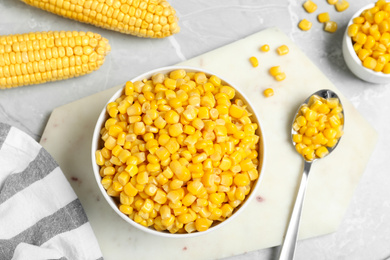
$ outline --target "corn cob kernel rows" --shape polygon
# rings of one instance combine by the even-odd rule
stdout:
[[[103,38],[98,34],[90,32],[42,32],[11,35],[5,36],[0,36],[0,89],[16,87],[26,85],[42,83],[80,76],[96,70],[103,64],[105,57],[110,52],[110,46],[107,39]]]
[[[292,135],[293,141],[295,144],[296,149],[305,159],[310,161],[316,158],[321,158],[329,153],[327,147],[334,147],[337,143],[338,139],[343,135],[343,126],[344,122],[343,111],[338,99],[339,98],[331,98],[325,99],[318,96],[313,96],[308,103],[302,106],[293,124],[293,128],[297,133]]]
[[[373,8],[363,11],[359,16],[354,18],[352,23],[348,28],[348,36],[352,38],[353,47],[358,57],[362,61],[362,65],[367,68],[378,72],[382,72],[386,74],[390,73],[390,16],[390,3],[383,0],[378,0]]]
[[[223,221],[232,215],[235,208],[242,204],[259,175],[257,168],[260,163],[258,159],[259,137],[256,133],[258,125],[251,120],[251,116],[242,100],[235,97],[235,91],[232,87],[224,85],[217,76],[207,76],[201,72],[187,72],[183,70],[176,70],[166,75],[156,74],[150,79],[134,82],[127,82],[123,95],[115,101],[107,104],[107,112],[109,116],[101,130],[101,137],[104,144],[96,153],[96,162],[100,167],[101,182],[109,195],[118,198],[119,209],[137,223],[161,231],[166,230],[172,233],[188,233],[207,230],[214,223]]]
[[[167,37],[180,31],[177,21],[176,12],[174,8],[165,0],[81,0],[21,0],[25,3],[56,14],[61,16],[107,29],[118,31],[122,33],[129,34],[141,37],[158,38]]]

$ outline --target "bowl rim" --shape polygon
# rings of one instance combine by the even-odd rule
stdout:
[[[358,57],[353,47],[352,41],[350,36],[348,36],[348,30],[349,26],[353,23],[353,19],[359,16],[364,10],[369,9],[373,7],[375,7],[375,3],[371,3],[364,6],[354,13],[348,23],[343,38],[350,56],[352,59],[360,68],[374,77],[386,78],[390,79],[390,74],[385,74],[382,72],[377,72],[364,67],[361,60]]]
[[[190,66],[185,66],[175,65],[173,66],[166,66],[147,71],[129,80],[133,82],[148,78],[157,73],[167,73],[174,70],[181,69],[188,71],[204,72],[207,75],[215,75],[228,85],[234,88],[237,93],[242,97],[248,106],[257,122],[258,126],[257,132],[258,132],[260,139],[260,147],[261,155],[259,152],[260,163],[261,167],[258,169],[259,175],[252,188],[250,194],[233,214],[228,218],[205,231],[189,233],[172,233],[160,231],[140,225],[119,210],[119,209],[113,198],[109,196],[104,188],[101,184],[101,178],[99,171],[99,167],[96,163],[95,153],[98,148],[98,145],[100,137],[100,131],[106,116],[106,108],[107,104],[120,97],[123,92],[125,84],[110,97],[103,107],[96,122],[93,133],[91,149],[92,167],[94,176],[100,191],[107,202],[114,211],[124,220],[136,228],[150,234],[162,237],[177,238],[185,238],[194,237],[207,234],[220,228],[231,222],[234,219],[244,210],[256,194],[257,191],[263,178],[266,158],[266,144],[264,136],[264,129],[256,110],[254,110],[251,103],[244,93],[228,80],[218,74],[206,69]]]

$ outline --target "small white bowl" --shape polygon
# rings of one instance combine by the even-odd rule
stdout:
[[[372,70],[368,69],[363,66],[361,61],[358,57],[356,53],[353,48],[351,37],[348,36],[348,27],[353,23],[352,20],[360,15],[364,10],[369,9],[376,5],[373,3],[363,7],[354,14],[348,24],[344,35],[342,44],[342,48],[344,59],[349,69],[359,78],[365,81],[372,83],[376,83],[381,84],[390,83],[390,74],[385,74],[381,72],[376,72]]]
[[[208,76],[214,75],[220,78],[225,85],[228,85],[234,88],[236,92],[235,98],[240,98],[248,105],[247,108],[252,115],[253,121],[258,124],[258,128],[255,133],[260,136],[259,147],[259,168],[258,166],[259,177],[253,185],[249,195],[247,195],[244,202],[238,207],[235,210],[231,216],[222,222],[218,222],[214,224],[206,231],[181,234],[176,233],[172,234],[166,231],[158,231],[152,228],[145,227],[135,222],[126,215],[119,211],[118,205],[114,198],[108,195],[101,183],[101,177],[99,173],[100,167],[96,164],[95,151],[101,148],[100,130],[103,127],[107,117],[106,108],[107,103],[114,101],[123,94],[123,88],[119,90],[111,97],[103,108],[101,113],[97,121],[93,134],[91,150],[93,172],[98,186],[103,196],[111,207],[120,217],[133,226],[150,234],[166,237],[175,238],[185,238],[197,236],[209,233],[231,222],[235,217],[241,213],[254,197],[263,176],[262,171],[264,169],[265,155],[265,144],[263,130],[256,111],[252,109],[252,107],[249,101],[244,94],[240,91],[238,87],[230,83],[224,78],[212,72],[199,68],[183,66],[171,66],[157,69],[147,72],[131,80],[133,82],[145,79],[150,79],[152,75],[159,73],[165,74],[178,69],[183,69],[189,72],[203,72]]]

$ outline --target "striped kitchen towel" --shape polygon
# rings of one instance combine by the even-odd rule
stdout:
[[[83,208],[79,200],[56,162],[44,148],[28,135],[16,128],[0,122],[0,260],[27,260],[66,259],[72,260],[97,259],[103,259],[101,251]]]

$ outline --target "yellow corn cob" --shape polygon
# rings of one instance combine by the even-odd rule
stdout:
[[[26,85],[43,83],[80,76],[96,70],[103,64],[105,56],[109,53],[110,47],[108,40],[95,33],[89,32],[53,32],[39,32],[4,36],[0,36],[0,89],[16,87]]]
[[[92,24],[99,27],[137,36],[141,37],[158,38],[164,38],[180,31],[177,21],[176,12],[172,6],[165,0],[88,0],[21,0],[25,3],[62,16],[82,22]]]

